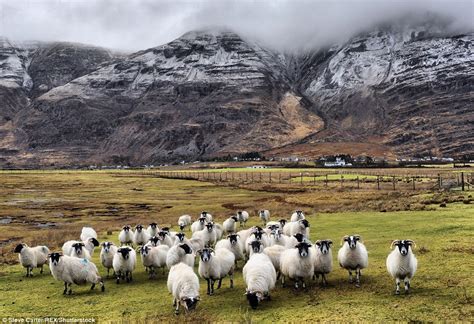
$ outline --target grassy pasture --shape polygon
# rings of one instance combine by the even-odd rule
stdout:
[[[312,192],[290,193],[247,190],[229,187],[220,187],[204,182],[131,176],[124,173],[115,174],[87,172],[27,174],[0,174],[0,220],[6,220],[0,227],[0,317],[13,316],[19,317],[48,316],[98,317],[101,321],[114,320],[210,321],[249,321],[262,322],[331,320],[338,321],[405,321],[474,320],[474,281],[472,274],[474,247],[474,206],[467,194],[443,195],[428,193],[415,193],[411,195],[387,192],[361,193],[347,192]],[[133,283],[116,285],[113,279],[106,280],[106,292],[91,291],[85,286],[73,286],[74,295],[62,296],[62,285],[47,274],[26,278],[12,251],[17,242],[24,241],[30,244],[46,244],[56,251],[65,240],[78,238],[82,225],[92,225],[99,231],[99,239],[117,241],[118,228],[127,223],[135,224],[156,221],[164,225],[174,225],[179,215],[189,213],[195,217],[198,212],[205,209],[213,213],[220,222],[237,209],[247,209],[253,214],[259,208],[270,208],[273,218],[287,217],[291,211],[299,207],[305,210],[311,225],[311,239],[330,238],[335,242],[334,257],[334,270],[329,276],[329,288],[320,288],[315,282],[306,290],[296,291],[290,287],[277,287],[272,293],[272,301],[266,302],[257,311],[250,310],[243,295],[245,288],[241,275],[241,263],[235,279],[235,288],[230,290],[227,279],[213,297],[205,295],[205,281],[201,281],[201,301],[196,312],[177,316],[173,315],[172,300],[166,289],[166,276],[160,273],[155,281],[148,279],[139,260]],[[409,238],[416,241],[419,269],[412,283],[412,295],[393,296],[394,283],[385,270],[385,261],[392,239]],[[369,251],[369,268],[363,272],[362,287],[358,289],[347,283],[347,274],[337,266],[336,257],[340,237],[351,232],[361,234]],[[105,276],[96,251],[93,260]],[[259,224],[258,220],[254,215],[248,225]],[[439,207],[439,201],[448,201],[446,209]],[[389,210],[382,213],[380,208]],[[424,208],[412,208],[419,205]]]

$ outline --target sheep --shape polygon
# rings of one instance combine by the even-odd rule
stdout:
[[[150,238],[148,243],[146,245],[155,247],[161,245],[161,238],[158,236],[154,236]]]
[[[196,237],[189,239],[189,245],[193,251],[197,251],[204,248],[205,246],[204,242],[201,238],[197,238]]]
[[[219,280],[217,289],[221,288],[222,280],[225,276],[229,275],[230,279],[230,288],[233,288],[233,278],[235,259],[234,254],[226,248],[222,248],[214,250],[210,248],[205,248],[196,252],[200,257],[198,270],[199,276],[207,281],[207,295],[213,295],[214,291],[214,284],[216,280]]]
[[[290,237],[287,236],[282,234],[282,231],[279,227],[275,229],[270,233],[270,246],[277,245],[278,245],[286,247],[290,247],[289,245],[290,241]],[[294,243],[291,247],[294,247],[295,244]]]
[[[205,226],[206,222],[206,218],[204,217],[200,217],[198,220],[192,223],[191,228],[192,233],[194,233],[203,230]]]
[[[118,249],[118,248],[114,243],[110,242],[103,242],[100,254],[100,259],[102,264],[107,270],[107,278],[109,277],[110,269],[113,269],[113,259]],[[115,272],[114,275],[115,277]]]
[[[86,259],[90,261],[91,260],[91,256],[85,246],[83,242],[77,242],[73,244],[72,243],[72,247],[70,251],[69,256]],[[63,248],[63,252],[64,254],[64,250]]]
[[[16,246],[14,250],[15,253],[18,253],[20,263],[26,270],[26,277],[33,277],[33,268],[40,268],[40,274],[44,273],[43,272],[43,267],[48,261],[48,257],[49,251],[48,247],[44,246],[29,247],[26,243],[21,243]]]
[[[263,253],[263,249],[264,250],[262,242],[258,240],[255,240],[248,243],[249,249],[248,254],[249,258],[249,260],[251,256],[255,254]]]
[[[282,229],[280,222],[274,221],[268,221],[265,225],[267,229],[272,229],[272,227],[278,227]]]
[[[248,221],[249,217],[249,213],[246,211],[238,211],[237,213],[237,217],[241,227]]]
[[[314,254],[311,248],[312,244],[304,242],[301,242],[293,248],[283,251],[280,261],[280,269],[282,276],[282,287],[285,283],[285,277],[295,280],[295,288],[299,289],[299,282],[302,282],[302,288],[306,288],[305,279],[311,279],[314,274]]]
[[[267,255],[260,253],[256,254],[253,254],[243,268],[243,277],[246,284],[246,297],[252,309],[256,309],[260,302],[265,299],[270,299],[270,292],[275,286],[277,274],[274,267],[270,259]]]
[[[270,218],[270,211],[268,210],[260,210],[259,212],[259,216],[262,221],[263,225],[263,226],[267,226],[266,225]]]
[[[360,283],[361,269],[368,267],[368,254],[365,245],[361,241],[361,237],[358,235],[350,235],[352,236],[345,235],[342,240],[342,246],[338,252],[338,261],[341,267],[347,269],[349,273],[349,283],[353,283],[352,271],[355,271],[356,275],[356,281],[355,286],[360,288]]]
[[[149,269],[149,278],[155,277],[156,273],[156,268],[162,268],[164,274],[164,268],[166,265],[167,254],[170,248],[166,245],[160,245],[156,247],[145,245],[140,248],[141,259],[143,266]]]
[[[88,283],[92,284],[91,290],[95,288],[95,285],[99,283],[101,286],[101,291],[104,292],[105,288],[103,281],[99,274],[98,270],[95,264],[85,259],[81,259],[69,256],[63,255],[60,253],[53,253],[49,255],[50,260],[49,265],[52,276],[57,280],[64,282],[64,289],[63,294],[72,294],[72,284],[82,285]]]
[[[121,279],[127,282],[131,282],[133,278],[131,273],[134,271],[136,264],[136,252],[131,248],[127,246],[121,246],[117,251],[114,256],[113,261],[113,268],[116,275],[116,283],[119,284]]]
[[[224,230],[222,225],[218,223],[213,223],[214,225],[214,229],[216,232],[216,241],[222,238],[223,234],[224,234]]]
[[[121,245],[131,245],[133,242],[133,238],[134,236],[132,231],[131,230],[131,226],[129,225],[125,225],[120,232],[118,238]]]
[[[283,228],[283,232],[285,235],[292,236],[298,233],[300,233],[304,235],[308,238],[309,238],[309,225],[308,220],[304,219],[298,221],[286,223]]]
[[[186,311],[194,310],[195,309],[200,298],[199,293],[199,279],[190,266],[183,263],[179,263],[173,266],[172,266],[169,272],[167,282],[168,291],[173,294],[173,307],[175,307],[175,314],[179,314],[179,305],[183,306]]]
[[[230,217],[223,222],[223,228],[226,233],[231,234],[229,233],[234,233],[236,230],[236,223],[238,220],[238,218],[234,215]]]
[[[214,228],[214,223],[210,222],[205,225],[205,229],[202,230],[194,233],[193,234],[192,238],[196,238],[200,239],[204,242],[204,246],[214,246],[217,240],[217,233]]]
[[[405,294],[409,294],[410,284],[411,286],[411,281],[417,269],[417,260],[412,250],[412,244],[414,248],[416,246],[415,242],[411,240],[394,240],[391,245],[391,250],[395,245],[396,247],[388,256],[386,262],[387,269],[390,275],[395,279],[396,283],[396,290],[395,292],[398,296],[400,293],[400,281],[403,280],[404,284]]]
[[[282,253],[287,249],[285,246],[278,245],[275,245],[264,248],[263,253],[267,255],[270,259],[277,273],[277,280],[279,279],[281,275],[280,266],[280,261]]]
[[[213,216],[209,213],[206,211],[202,211],[200,215],[200,218],[205,218],[206,222],[212,222],[213,220]]]
[[[316,278],[319,278],[319,274],[323,277],[321,282],[323,286],[327,286],[328,282],[327,283],[326,275],[332,271],[333,265],[331,246],[334,243],[330,240],[317,240],[314,245],[314,274]]]
[[[90,238],[95,238],[97,241],[98,237],[96,231],[91,227],[83,227],[81,232],[80,239],[83,241],[85,241]]]
[[[167,246],[171,248],[174,244],[174,240],[176,239],[172,239],[169,234],[169,232],[161,230],[162,231],[158,232],[158,236],[160,240],[161,244],[167,245]]]
[[[189,245],[185,244],[180,244],[170,248],[167,254],[166,261],[166,265],[169,270],[172,266],[181,262],[182,262],[192,267],[194,266],[194,255],[192,250]]]
[[[242,230],[238,232],[237,233],[241,239],[242,242],[245,242],[250,235],[255,231],[258,230],[259,232],[261,228],[257,226],[255,226],[244,230]]]
[[[218,241],[215,246],[215,249],[226,248],[234,254],[236,264],[238,260],[243,260],[244,258],[244,250],[242,242],[240,239],[238,234],[231,234],[227,236],[227,239],[223,239]]]
[[[191,216],[189,215],[183,215],[179,217],[178,221],[178,225],[181,231],[183,231],[185,227],[187,227],[192,224]]]
[[[304,215],[303,211],[299,210],[297,210],[291,215],[290,222],[294,222],[305,219],[305,215]]]
[[[245,242],[245,248],[248,256],[249,255],[250,255],[250,243],[253,241],[260,241],[262,244],[263,248],[267,247],[271,245],[270,240],[267,235],[263,230],[255,230],[247,239]]]
[[[139,224],[140,225],[136,225],[134,234],[133,235],[133,243],[137,246],[146,244],[149,240],[149,234],[144,230],[143,226]]]
[[[72,240],[68,241],[63,244],[62,249],[64,255],[72,256],[73,252],[73,245],[78,243],[82,243],[89,256],[89,260],[93,252],[95,247],[100,245],[99,241],[98,240],[92,237],[82,241],[78,241]],[[80,257],[84,257],[79,254],[74,256]]]
[[[153,237],[156,236],[159,230],[158,224],[154,222],[150,223],[146,230],[148,234],[149,237]]]
[[[302,242],[311,243],[306,237],[306,236],[300,233],[298,233],[290,237],[286,236],[284,236],[287,244],[286,247],[288,248],[292,248],[296,246],[297,244]]]
[[[190,240],[186,238],[184,233],[180,232],[181,233],[177,233],[173,245],[177,245],[180,244],[185,243],[189,245],[190,245]]]

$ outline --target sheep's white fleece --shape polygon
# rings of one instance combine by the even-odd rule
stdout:
[[[88,283],[95,284],[99,283],[101,280],[98,270],[95,264],[85,259],[81,259],[64,255],[61,256],[56,267],[50,259],[50,269],[53,276],[56,280],[62,281],[67,283],[80,285]]]
[[[216,251],[218,249],[225,248],[232,252],[234,255],[236,261],[244,259],[244,251],[242,242],[238,236],[237,239],[237,243],[233,245],[231,244],[230,239],[224,239],[220,240],[216,243],[215,247]]]
[[[253,254],[245,265],[243,269],[243,277],[247,287],[247,291],[256,292],[267,293],[275,287],[276,277],[277,277],[275,269],[269,257],[264,254],[260,253],[258,254]]]
[[[48,257],[49,251],[48,247],[44,246],[28,247],[25,243],[23,248],[19,254],[19,260],[22,266],[26,268],[32,268],[41,267],[48,262]]]
[[[417,269],[417,260],[415,256],[412,251],[412,247],[409,247],[408,254],[404,256],[400,254],[399,249],[395,248],[388,256],[386,262],[387,269],[390,275],[395,279],[404,279],[406,276],[409,280],[413,277]]]
[[[314,261],[313,252],[311,248],[308,249],[308,255],[303,258],[299,255],[299,252],[297,248],[292,248],[284,251],[281,256],[280,263],[280,270],[283,275],[292,279],[301,278],[306,279],[310,279],[314,274]]]
[[[207,279],[209,278],[214,280],[219,279],[224,277],[231,272],[233,272],[235,260],[235,256],[232,252],[225,248],[215,249],[215,251],[208,262],[204,262],[200,259],[198,271],[201,278]]]
[[[183,263],[179,263],[173,266],[172,266],[169,272],[167,282],[168,291],[172,294],[175,299],[180,300],[183,298],[194,298],[199,297],[199,280],[197,276],[191,267]]]
[[[167,254],[166,262],[166,266],[167,266],[169,270],[172,266],[182,262],[191,267],[195,266],[194,265],[194,259],[195,257],[193,253],[189,254],[186,254],[184,250],[178,245],[177,245],[170,248]]]
[[[350,249],[348,242],[344,242],[343,246],[339,249],[338,254],[338,261],[341,267],[350,270],[356,270],[357,268],[362,269],[368,267],[368,253],[364,244],[360,242],[356,242],[356,248],[353,250]]]

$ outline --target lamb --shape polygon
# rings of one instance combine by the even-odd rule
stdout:
[[[72,256],[73,252],[73,245],[78,243],[82,243],[89,256],[89,260],[93,252],[95,247],[100,245],[96,238],[90,237],[92,238],[88,238],[84,241],[78,241],[72,240],[68,241],[63,244],[62,249],[64,255]],[[80,255],[74,255],[78,257],[83,257],[83,256],[79,254]]]
[[[198,220],[192,223],[191,228],[192,233],[194,233],[203,230],[205,226],[206,222],[206,218],[204,217],[200,217]]]
[[[296,210],[291,216],[290,221],[293,222],[294,222],[305,219],[305,215],[304,215],[303,211],[299,210]]]
[[[178,225],[181,231],[183,231],[185,227],[187,227],[192,224],[191,216],[189,215],[183,215],[179,217],[178,221]]]
[[[275,245],[267,247],[263,250],[263,253],[267,255],[270,259],[277,273],[277,281],[279,277],[280,279],[281,273],[281,264],[280,262],[282,253],[287,249],[285,246],[278,245]]]
[[[244,258],[244,250],[242,242],[240,239],[238,234],[231,234],[227,236],[227,239],[223,239],[218,241],[215,246],[216,250],[222,248],[226,248],[234,254],[236,264],[238,260],[243,260]]]
[[[102,264],[107,270],[107,278],[109,277],[110,269],[113,269],[113,259],[118,249],[113,242],[103,242],[102,245],[101,243],[102,247],[100,254],[100,259]],[[115,277],[115,272],[114,275]]]
[[[358,235],[350,235],[352,236],[345,235],[342,240],[342,246],[339,250],[338,255],[338,261],[341,267],[347,269],[349,273],[349,283],[353,283],[352,271],[355,271],[356,275],[356,281],[355,286],[360,288],[360,283],[361,269],[368,267],[368,254],[365,245],[361,241],[361,237]]]
[[[404,284],[405,294],[409,294],[410,284],[411,286],[411,281],[417,269],[417,260],[412,250],[412,244],[414,248],[416,246],[415,242],[411,240],[394,240],[391,245],[391,250],[395,245],[396,247],[388,256],[386,262],[387,269],[390,275],[395,279],[396,283],[396,290],[395,292],[398,296],[400,293],[400,281],[403,280]]]
[[[314,274],[317,279],[321,274],[322,278],[322,282],[321,282],[323,286],[327,286],[328,282],[327,283],[326,275],[332,271],[333,265],[332,253],[331,249],[332,241],[330,240],[316,240],[314,247]]]
[[[192,249],[186,244],[180,244],[170,248],[167,254],[166,263],[167,268],[169,269],[173,266],[181,262],[182,262],[192,267],[194,266],[194,256],[192,252]]]
[[[262,221],[263,225],[263,226],[267,226],[266,225],[270,218],[270,211],[268,210],[260,210],[259,212],[259,216]]]
[[[238,211],[237,213],[237,217],[241,227],[248,221],[249,217],[249,213],[246,211]]]
[[[154,222],[151,222],[147,228],[147,232],[149,237],[153,237],[156,236],[159,230],[158,224]]]
[[[133,233],[131,230],[131,226],[129,225],[125,225],[119,234],[118,238],[121,245],[131,245],[133,242]]]
[[[204,217],[206,220],[206,222],[212,222],[213,220],[213,218],[211,214],[206,211],[202,211],[200,215],[200,218]]]
[[[205,246],[214,246],[217,240],[217,233],[214,228],[214,223],[211,222],[206,224],[205,229],[202,230],[194,233],[193,234],[192,238],[196,238],[201,239],[204,243]]]
[[[125,280],[128,282],[132,282],[132,272],[134,271],[136,264],[136,252],[131,248],[127,246],[121,246],[117,251],[114,256],[113,261],[113,268],[116,275],[116,283],[118,284],[120,283],[120,279]]]
[[[234,233],[236,230],[236,223],[238,220],[237,215],[236,217],[235,215],[230,217],[223,222],[223,228],[226,233],[231,234],[229,233]]]
[[[144,230],[143,226],[139,224],[135,227],[135,231],[133,235],[133,243],[137,246],[141,245],[145,245],[149,240],[149,234]]]
[[[179,263],[171,267],[168,275],[167,286],[169,291],[173,296],[173,305],[175,307],[175,314],[179,314],[179,306],[181,305],[187,311],[193,310],[195,309],[200,298],[199,293],[199,279],[191,267],[183,263]]]
[[[207,282],[207,295],[213,295],[214,291],[214,284],[216,280],[219,280],[217,289],[221,288],[222,280],[225,276],[229,275],[230,279],[230,288],[233,288],[233,278],[235,258],[234,254],[226,248],[222,248],[214,250],[210,248],[205,248],[197,252],[200,256],[198,272],[201,278],[205,279]]]
[[[83,227],[81,232],[80,239],[83,241],[87,241],[87,239],[91,238],[95,238],[97,241],[98,237],[96,231],[91,227]]]
[[[292,236],[298,233],[305,235],[308,239],[310,234],[309,229],[309,225],[308,220],[304,219],[298,221],[286,223],[283,228],[283,232],[285,235]]]
[[[276,271],[270,259],[267,255],[258,252],[257,254],[253,254],[243,268],[243,277],[246,284],[246,292],[245,294],[252,309],[256,309],[260,302],[265,299],[270,299],[270,291],[275,287],[276,279]]]
[[[82,285],[88,283],[92,284],[91,290],[95,288],[95,285],[99,283],[101,286],[101,291],[104,292],[105,288],[102,278],[100,276],[95,264],[85,259],[81,259],[56,253],[49,254],[50,261],[49,264],[52,276],[57,280],[64,282],[64,289],[63,294],[72,294],[72,284]]]
[[[44,246],[28,247],[27,243],[21,243],[16,246],[14,250],[15,253],[18,253],[20,263],[26,270],[26,277],[33,277],[33,268],[40,268],[40,273],[43,274],[43,267],[48,261],[48,257],[49,251],[48,247]]]
[[[299,287],[299,282],[301,282],[303,288],[306,288],[305,280],[313,278],[314,272],[314,252],[309,248],[313,245],[305,242],[301,242],[294,248],[288,249],[283,252],[281,256],[280,263],[280,270],[283,276],[282,279],[282,285],[286,284],[285,283],[285,277],[295,280],[295,288],[298,289]]]
[[[157,268],[162,268],[164,274],[164,268],[166,265],[167,254],[170,248],[166,245],[161,245],[154,247],[145,245],[140,248],[141,259],[143,266],[149,270],[149,278],[155,277]]]

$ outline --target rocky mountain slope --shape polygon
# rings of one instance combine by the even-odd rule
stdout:
[[[59,43],[51,44],[37,43],[15,44],[3,38],[0,44],[0,165],[71,165],[97,163],[123,163],[140,164],[193,159],[254,151],[261,151],[268,155],[286,155],[304,152],[309,155],[327,154],[327,147],[333,147],[339,153],[403,156],[426,154],[453,156],[474,152],[473,71],[473,35],[446,36],[420,28],[387,28],[353,38],[347,43],[324,50],[295,55],[276,53],[227,31],[209,31],[191,32],[170,43],[126,56],[118,56],[104,49],[76,44]]]

